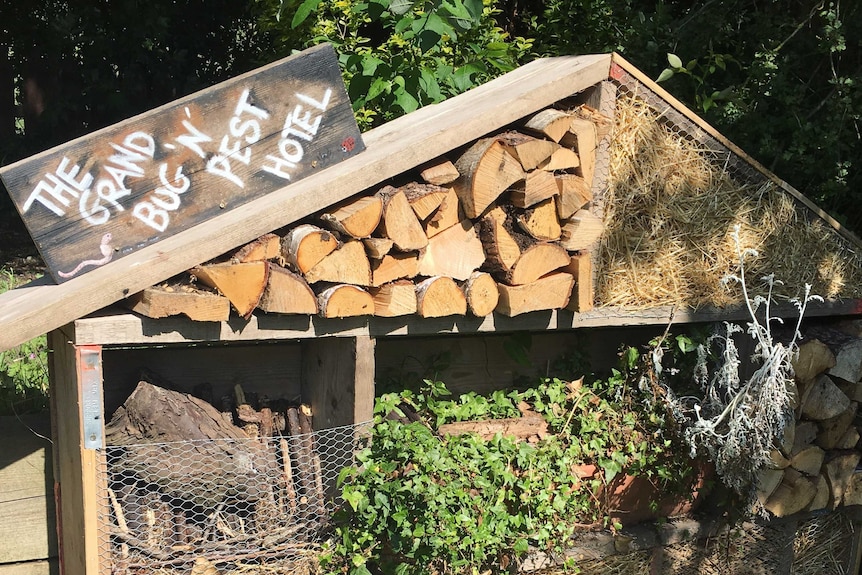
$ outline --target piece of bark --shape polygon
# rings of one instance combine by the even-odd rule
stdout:
[[[529,131],[546,137],[555,142],[560,142],[564,135],[568,133],[571,125],[572,116],[562,111],[553,108],[549,108],[539,112],[528,119],[524,126]]]
[[[815,511],[827,508],[829,506],[832,499],[828,481],[824,475],[820,474],[815,480],[815,496],[806,508],[809,511]]]
[[[850,400],[834,383],[827,375],[821,374],[811,383],[801,401],[801,411],[804,416],[810,419],[819,421],[835,417],[848,408]]]
[[[447,159],[443,158],[428,163],[420,168],[420,175],[423,180],[429,184],[442,185],[449,184],[455,181],[460,175],[457,169],[453,163]]]
[[[553,174],[541,170],[537,170],[532,172],[527,173],[523,181],[515,184],[509,193],[509,200],[512,205],[521,208],[527,208],[547,199],[552,198],[559,193],[559,186],[555,177]]]
[[[849,427],[836,446],[836,449],[856,449],[860,439],[860,434],[858,430],[855,426]]]
[[[584,178],[587,184],[592,188],[595,169],[597,138],[597,132],[595,124],[591,121],[576,117],[571,120],[569,131],[561,138],[560,142],[563,146],[572,147],[577,153],[580,160],[580,165],[575,172]]]
[[[594,292],[591,255],[585,252],[573,255],[570,259],[570,263],[561,270],[573,275],[576,283],[569,302],[566,309],[575,312],[585,312],[594,308]]]
[[[299,511],[305,518],[314,522],[318,521],[318,494],[315,475],[316,471],[313,463],[314,453],[308,425],[302,419],[300,407],[288,407],[287,412],[287,425],[292,463],[292,471],[295,479],[300,506]]]
[[[763,507],[777,517],[785,517],[800,512],[810,504],[817,492],[815,482],[791,468],[784,470],[784,475],[781,482]]]
[[[392,239],[396,249],[403,251],[409,251],[422,249],[427,245],[428,239],[424,230],[415,213],[410,205],[404,192],[391,186],[386,186],[377,192],[376,196],[383,202],[383,215],[380,222],[380,231],[383,236]]]
[[[474,271],[466,281],[464,288],[465,295],[467,299],[468,308],[471,314],[477,317],[483,317],[488,315],[493,312],[497,305],[499,300],[499,292],[497,284],[489,273],[478,271]]]
[[[513,286],[529,284],[554,271],[567,266],[570,262],[570,257],[566,250],[556,244],[550,243],[536,243],[523,250],[518,260],[508,272],[497,275],[506,283]]]
[[[585,181],[581,176],[574,174],[558,174],[554,176],[557,189],[556,201],[557,213],[561,221],[569,220],[577,211],[583,208],[593,199],[592,191]]]
[[[184,315],[195,321],[227,321],[230,316],[230,301],[225,297],[209,291],[200,290],[187,285],[177,286],[160,285],[148,288],[123,300],[125,306],[136,313],[155,319],[178,315]]]
[[[372,280],[370,263],[365,251],[363,242],[356,240],[346,242],[324,258],[312,268],[305,273],[304,278],[311,284],[319,282],[348,283],[364,286],[370,285]]]
[[[831,498],[831,506],[834,508],[841,504],[845,492],[860,460],[860,455],[857,451],[848,453],[841,453],[826,462],[824,467],[826,477],[829,483]]]
[[[368,257],[372,259],[381,259],[390,252],[393,246],[393,241],[388,238],[377,238],[373,237],[371,238],[366,238],[362,240]]]
[[[375,287],[400,279],[407,279],[415,277],[419,272],[419,252],[398,252],[389,254],[378,260],[371,260],[371,272],[372,276],[371,285]]]
[[[772,469],[766,468],[761,470],[757,473],[755,489],[757,499],[761,504],[765,504],[781,482],[784,476],[784,469]]]
[[[435,317],[443,317],[453,315],[465,315],[467,310],[466,296],[452,278],[441,276],[435,276],[424,280],[415,286],[417,298],[417,313],[422,317],[428,318]]]
[[[820,472],[823,461],[826,453],[820,448],[814,445],[812,445],[795,454],[790,461],[790,466],[800,472],[808,476],[817,476]]]
[[[321,214],[319,218],[329,226],[343,234],[358,239],[369,237],[379,225],[383,211],[383,207],[380,198],[375,196],[362,196],[339,204],[332,209]]]
[[[286,438],[282,436],[279,440],[279,445],[282,455],[282,478],[285,489],[285,495],[287,499],[287,504],[290,515],[296,514],[298,506],[298,499],[294,479],[293,467],[290,447]],[[285,430],[288,430],[288,420],[287,413],[285,413]]]
[[[458,197],[453,187],[447,188],[447,195],[441,203],[439,208],[428,218],[421,223],[426,235],[429,239],[461,221],[461,217]]]
[[[197,266],[191,270],[192,275],[204,284],[217,289],[227,298],[242,317],[248,319],[258,304],[267,285],[269,270],[268,263],[263,261],[242,263],[222,263]]]
[[[249,501],[255,501],[271,489],[267,474],[249,474],[248,468],[269,469],[276,464],[269,451],[257,442],[221,440],[248,440],[244,431],[223,418],[221,413],[208,403],[191,395],[163,388],[145,379],[140,381],[134,391],[114,413],[105,428],[106,444],[127,447],[112,464],[112,468],[156,486],[161,493],[211,509],[223,501],[228,494]],[[183,449],[180,444],[196,440],[194,448]],[[182,457],[183,465],[176,465],[177,457]]]
[[[424,184],[411,182],[400,188],[404,193],[411,207],[419,220],[424,220],[436,211],[448,193],[448,188],[430,184]]]
[[[549,198],[538,203],[515,216],[515,220],[521,229],[536,240],[545,241],[555,241],[561,238],[561,227],[557,217],[555,204],[553,198]]]
[[[554,272],[525,285],[511,286],[503,284],[498,284],[499,296],[499,301],[496,308],[497,312],[510,317],[534,311],[547,310],[565,308],[568,303],[574,283],[573,275],[562,272]]]
[[[465,152],[456,162],[456,167],[461,175],[454,183],[454,187],[465,215],[472,219],[477,217],[514,183],[525,178],[525,174],[518,161],[509,154],[500,140],[496,138],[485,138],[479,140]]]
[[[414,314],[417,310],[417,300],[414,282],[405,280],[400,280],[377,287],[373,287],[368,289],[374,303],[374,315],[382,317],[393,317]]]
[[[456,422],[442,425],[438,429],[438,433],[441,437],[474,434],[487,441],[493,439],[498,433],[502,436],[513,438],[517,441],[535,441],[549,436],[548,422],[541,416],[536,414],[531,417],[524,417],[478,420]]]
[[[307,282],[303,277],[275,264],[270,263],[270,269],[268,283],[258,307],[265,312],[284,314],[307,314],[312,315],[318,313],[317,299]]]
[[[521,165],[524,171],[528,171],[536,169],[539,165],[546,161],[559,147],[557,143],[544,139],[540,139],[529,135],[514,131],[510,131],[501,134],[498,136],[505,148]]]
[[[815,339],[806,342],[799,346],[798,352],[796,356],[791,362],[797,382],[811,382],[819,375],[835,365],[835,357],[827,345]]]
[[[598,110],[588,105],[584,104],[573,110],[573,115],[592,122],[596,128],[597,139],[600,141],[606,137],[611,132],[614,123],[613,119],[603,114]]]
[[[569,147],[559,146],[548,159],[539,165],[539,169],[548,172],[559,172],[573,170],[580,166],[580,162],[579,155]]]
[[[290,230],[285,239],[282,247],[284,259],[298,271],[303,274],[309,271],[323,259],[337,249],[338,241],[332,233],[310,224],[304,224]]]
[[[240,248],[231,256],[231,260],[241,263],[256,261],[261,261],[275,259],[281,255],[281,238],[275,234],[270,233],[264,235]]]
[[[862,473],[853,473],[850,478],[843,497],[843,505],[847,506],[854,505],[862,505]]]
[[[445,276],[460,280],[466,280],[478,268],[484,263],[486,256],[480,239],[472,222],[468,220],[464,220],[458,225],[453,226],[429,239],[426,248],[419,259],[418,266],[418,274],[426,276]]]
[[[851,401],[846,409],[836,416],[819,422],[820,430],[814,442],[816,445],[825,450],[837,449],[839,443],[851,426],[857,413],[859,403]]]
[[[315,293],[317,294],[318,314],[325,318],[339,318],[372,315],[375,309],[374,302],[370,294],[359,286],[348,284],[339,284],[333,285],[323,284],[319,287],[315,285]]]
[[[511,223],[506,224],[509,216],[498,206],[489,210],[480,221],[479,234],[487,257],[489,268],[493,270],[505,272],[509,272],[521,256],[521,248],[512,232]]]
[[[561,246],[570,251],[578,251],[586,249],[593,245],[601,236],[604,231],[604,226],[602,220],[587,210],[583,209],[577,211],[574,215],[563,224],[560,242]]]
[[[831,376],[845,380],[849,382],[859,382],[862,377],[862,339],[856,339],[855,338],[840,346],[835,352],[835,365],[828,369],[827,373]]]

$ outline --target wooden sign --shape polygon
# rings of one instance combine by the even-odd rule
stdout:
[[[345,91],[334,50],[329,44],[323,44],[151,111],[3,168],[0,175],[53,277],[59,283],[73,278],[330,166],[365,149]]]

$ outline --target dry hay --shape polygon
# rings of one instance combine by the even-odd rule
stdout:
[[[610,149],[610,174],[605,209],[606,230],[601,249],[597,289],[600,303],[607,306],[644,307],[660,305],[721,306],[742,302],[739,288],[723,289],[720,281],[730,273],[739,273],[739,258],[732,234],[737,225],[742,249],[757,249],[759,256],[746,260],[746,275],[750,292],[765,293],[758,279],[770,273],[785,283],[775,291],[778,297],[801,297],[805,283],[812,284],[812,292],[826,298],[859,297],[862,290],[862,260],[853,245],[765,177],[759,184],[741,184],[717,162],[715,153],[705,149],[678,131],[641,99],[621,94],[616,103],[616,126]]]
[[[854,524],[845,513],[834,512],[829,514],[813,518],[800,525],[793,543],[794,558],[791,571],[791,575],[848,575],[851,570],[853,539],[858,536],[855,532]]]

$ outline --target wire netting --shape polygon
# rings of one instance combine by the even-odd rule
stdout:
[[[105,447],[102,452],[104,487],[98,507],[100,511],[100,562],[107,572],[121,574],[158,574],[191,573],[198,575],[238,573],[301,573],[315,565],[319,544],[327,533],[330,518],[338,503],[336,484],[341,469],[352,464],[354,453],[364,444],[369,424],[358,424],[298,435],[260,438],[200,440]]]

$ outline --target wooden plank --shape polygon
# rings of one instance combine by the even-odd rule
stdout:
[[[254,316],[247,322],[194,322],[178,317],[153,320],[111,309],[74,322],[74,335],[76,343],[114,345],[301,339],[328,336],[353,337],[366,334],[373,337],[434,334],[439,333],[473,333],[579,329],[588,327],[654,325],[678,324],[723,321],[748,320],[748,312],[740,306],[724,308],[678,309],[670,305],[647,309],[634,309],[603,307],[579,313],[563,310],[533,312],[510,318],[495,313],[481,318],[471,317],[424,318],[415,316],[346,318],[342,320],[303,316]],[[805,317],[848,316],[862,316],[862,299],[821,302],[809,302]],[[790,305],[774,305],[770,311],[778,317],[795,318],[798,310]]]
[[[40,560],[11,564],[0,564],[0,575],[57,575],[59,572],[59,564],[56,558],[49,560]]]
[[[51,285],[46,281],[0,294],[0,350],[4,350],[72,321],[246,243],[260,236],[312,214],[416,166],[440,156],[479,137],[607,78],[610,62],[610,55],[592,55],[537,60],[499,78],[442,103],[423,108],[364,134],[365,152],[214,218],[200,225],[143,248],[123,258],[59,285]]]
[[[53,278],[59,283],[116,260],[352,156],[364,148],[341,77],[336,54],[330,44],[323,44],[3,168],[0,174]]]
[[[6,518],[0,522],[0,564],[40,561],[57,556],[56,522],[53,489],[54,478],[52,470],[51,445],[46,436],[50,436],[50,416],[47,412],[43,414],[14,417],[0,417],[0,434],[5,444],[0,453],[0,517]]]

